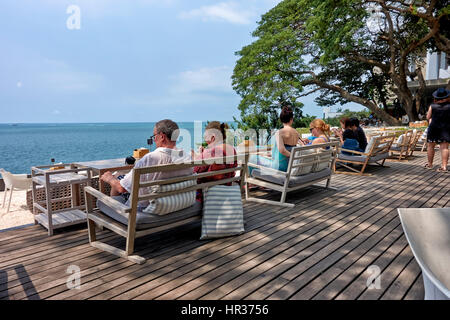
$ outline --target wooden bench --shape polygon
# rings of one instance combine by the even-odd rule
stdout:
[[[364,172],[369,164],[376,164],[382,167],[389,156],[389,151],[396,135],[389,135],[387,136],[380,136],[371,138],[366,149],[368,152],[360,152],[341,148],[335,162],[334,172],[339,174],[362,175],[371,175]],[[344,168],[348,169],[347,171],[337,170],[337,164]],[[362,166],[360,171],[348,164]],[[343,154],[342,151],[349,153],[350,154]]]
[[[135,263],[141,264],[145,263],[146,259],[137,255],[133,255],[135,239],[144,236],[161,231],[174,228],[189,223],[201,220],[202,216],[202,208],[200,203],[196,201],[194,205],[186,209],[160,216],[138,212],[138,205],[140,201],[151,200],[201,189],[205,191],[208,187],[236,182],[240,182],[242,189],[245,182],[245,174],[247,170],[246,161],[248,154],[210,159],[202,161],[194,161],[187,163],[162,165],[139,168],[132,169],[132,189],[130,193],[130,206],[126,205],[110,197],[91,187],[85,187],[89,240],[91,245],[99,249],[127,259]],[[209,165],[213,163],[235,163],[239,163],[236,167],[227,169],[161,180],[145,181],[140,179],[145,175],[157,172],[177,171],[198,166]],[[195,180],[237,171],[241,174],[231,178],[201,183],[175,191],[138,193],[141,188],[148,188]],[[96,224],[106,228],[126,238],[126,249],[122,250],[97,240],[95,226]],[[92,205],[93,197],[102,202],[103,212]],[[106,210],[110,214],[105,214]],[[141,224],[138,219],[142,220]]]
[[[323,144],[300,146],[292,148],[287,170],[286,172],[266,167],[252,163],[248,163],[248,167],[254,168],[251,174],[247,179],[246,184],[246,200],[251,201],[287,207],[294,207],[294,204],[285,202],[287,193],[293,191],[315,184],[320,181],[327,180],[326,187],[329,188],[336,154],[336,149],[340,143],[336,141]],[[280,202],[250,197],[249,194],[249,184],[263,187],[282,192]]]

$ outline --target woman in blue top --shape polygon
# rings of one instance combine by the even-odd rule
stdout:
[[[356,133],[352,128],[353,124],[352,120],[346,117],[340,120],[341,126],[343,130],[337,131],[335,133],[339,138],[343,149],[352,150],[360,152],[364,152],[365,151],[361,149],[359,145],[358,137]],[[343,151],[341,152],[344,154],[349,155],[353,155],[355,154]]]
[[[271,158],[257,155],[253,155],[249,158],[249,162],[263,166],[286,172],[288,165],[291,150],[298,144],[303,145],[303,141],[300,137],[299,133],[292,127],[293,121],[293,110],[288,106],[284,106],[280,115],[280,119],[283,125],[283,128],[277,131],[273,137],[272,135],[271,141],[272,149]],[[251,175],[252,168],[250,166],[249,170]]]

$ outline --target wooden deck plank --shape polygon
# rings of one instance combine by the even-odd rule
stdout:
[[[395,280],[389,287],[386,291],[381,298],[381,300],[402,300],[414,283],[416,278],[421,274],[421,270],[419,266],[416,261],[412,258],[409,263]]]
[[[97,281],[96,282],[88,283],[87,284],[85,287],[83,287],[81,291],[84,291],[86,287],[87,288],[95,287],[97,283],[104,283],[103,278],[101,282]],[[162,262],[165,263],[161,266],[165,266],[169,261],[170,263],[170,259],[162,259]],[[193,247],[193,248],[201,246],[199,245],[201,244],[197,241],[192,241],[196,243],[195,244]],[[181,254],[183,252],[187,250],[185,249],[190,249],[185,247],[180,249]],[[116,274],[114,275],[112,275],[111,279],[113,279],[121,275]],[[65,298],[67,295],[71,295],[71,293],[64,293],[62,294]],[[52,298],[58,299],[61,298],[61,295],[59,295]],[[109,286],[113,286],[113,283],[109,282]],[[92,291],[88,294],[93,294],[94,291]],[[185,241],[183,245],[186,246],[186,242]],[[142,252],[138,252],[141,254],[142,254]],[[95,289],[98,290],[98,289],[99,288]],[[108,281],[110,280],[105,280]]]
[[[412,259],[412,253],[409,246],[405,246],[401,253],[391,262],[389,266],[382,271],[380,275],[382,284],[381,290],[364,288],[363,292],[358,298],[358,300],[376,300],[380,298],[395,280],[398,276],[409,263]]]
[[[278,281],[283,281],[285,283],[284,278],[283,280],[279,280],[280,278],[278,275],[277,280]],[[269,287],[274,285],[272,284],[274,283],[272,283],[268,284]],[[252,298],[258,298],[257,296],[252,296]],[[279,287],[277,285],[274,286]],[[265,276],[267,275],[265,274],[264,274]],[[262,297],[259,297],[259,299],[260,298]]]
[[[266,299],[423,299],[423,282],[420,270],[405,239],[396,211],[397,207],[440,207],[450,205],[449,175],[423,169],[427,154],[420,153],[406,162],[390,162],[388,168],[369,167],[370,176],[333,175],[332,184],[338,191],[307,188],[288,194],[287,201],[297,205],[293,208],[282,208],[249,202],[243,205],[247,232],[240,236],[209,241],[199,241],[200,230],[198,224],[178,229],[176,233],[167,231],[154,236],[143,237],[136,242],[137,253],[149,259],[145,265],[137,265],[91,247],[88,242],[86,229],[60,230],[52,237],[48,237],[45,229],[39,225],[0,233],[0,299]],[[71,290],[66,287],[68,265],[79,265],[82,277],[81,290]],[[381,268],[381,290],[367,289],[367,268],[372,264]],[[106,230],[98,235],[109,243],[123,247],[124,239]],[[280,193],[257,190],[250,194],[277,201],[280,197]]]
[[[274,215],[275,219],[279,221],[280,220],[280,216],[276,215],[278,216],[275,216]],[[264,220],[266,224],[267,223],[267,219],[263,219],[263,222]],[[272,208],[270,206],[267,208]],[[280,210],[280,212],[282,211],[284,210]],[[129,285],[129,283],[126,284]],[[216,241],[217,243],[217,240]],[[142,282],[142,279],[141,280]]]
[[[404,300],[424,300],[424,288],[423,277],[421,273],[416,279],[414,283],[411,287],[408,292],[404,298]]]
[[[163,295],[163,298],[170,298],[168,297],[173,298],[173,296],[169,296],[165,297]],[[206,284],[208,285],[208,288],[212,288],[211,287],[210,283]],[[191,296],[188,297],[189,299],[194,297]],[[214,290],[214,292],[217,292],[217,290]],[[206,298],[212,298],[210,297],[206,296],[208,297]],[[166,288],[166,285],[165,286]]]

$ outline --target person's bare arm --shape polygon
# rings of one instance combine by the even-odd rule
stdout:
[[[297,132],[298,142],[297,144],[299,144],[303,146],[307,144],[302,138],[300,133],[297,131],[295,132]]]
[[[341,144],[342,144],[344,143],[343,134],[342,130],[338,130],[337,132],[336,130],[336,135],[340,140]]]
[[[431,120],[432,114],[432,107],[430,106],[427,113],[426,117],[428,121]]]
[[[123,188],[118,179],[113,176],[111,172],[108,171],[104,173],[100,178],[102,181],[107,183],[110,184],[111,188],[111,196],[116,196],[123,193],[128,192],[125,188]]]

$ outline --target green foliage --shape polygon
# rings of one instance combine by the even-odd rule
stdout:
[[[236,64],[232,78],[233,89],[242,97],[239,106],[241,114],[240,128],[276,127],[276,109],[287,103],[301,107],[301,97],[315,91],[320,92],[316,102],[321,106],[342,105],[351,101],[362,104],[387,121],[397,121],[377,106],[381,103],[386,107],[388,99],[387,87],[397,86],[396,94],[408,110],[412,110],[412,94],[405,84],[408,76],[404,71],[409,62],[420,62],[423,53],[430,41],[426,41],[421,45],[416,45],[429,31],[429,26],[425,20],[409,10],[403,1],[389,1],[390,8],[399,8],[404,11],[388,10],[393,22],[393,41],[387,41],[388,24],[385,15],[381,15],[380,30],[376,31],[371,30],[369,20],[373,19],[371,6],[376,6],[381,13],[381,8],[376,1],[360,0],[284,0],[260,18],[257,29],[252,33],[256,40],[236,53],[239,58]],[[442,12],[448,9],[448,5],[441,0],[436,7]],[[299,126],[306,126],[307,120],[297,115],[304,122]],[[374,71],[374,66],[383,66],[378,71]],[[409,52],[402,51],[409,47],[414,48]],[[444,25],[448,19],[441,19]],[[395,52],[394,58],[390,55]]]
[[[368,118],[371,112],[367,110],[359,111],[352,111],[348,109],[346,109],[342,111],[343,114],[338,117],[328,118],[324,120],[326,123],[333,127],[340,127],[340,123],[339,120],[344,117],[352,118],[356,118],[360,120],[367,118]]]
[[[308,128],[304,127],[306,128],[296,128],[297,132],[301,135],[303,134],[307,134],[310,133],[309,126]]]
[[[294,120],[293,127],[297,128],[309,128],[310,123],[317,117],[315,116],[305,115],[304,117],[300,118]],[[310,129],[306,129],[308,130]]]

